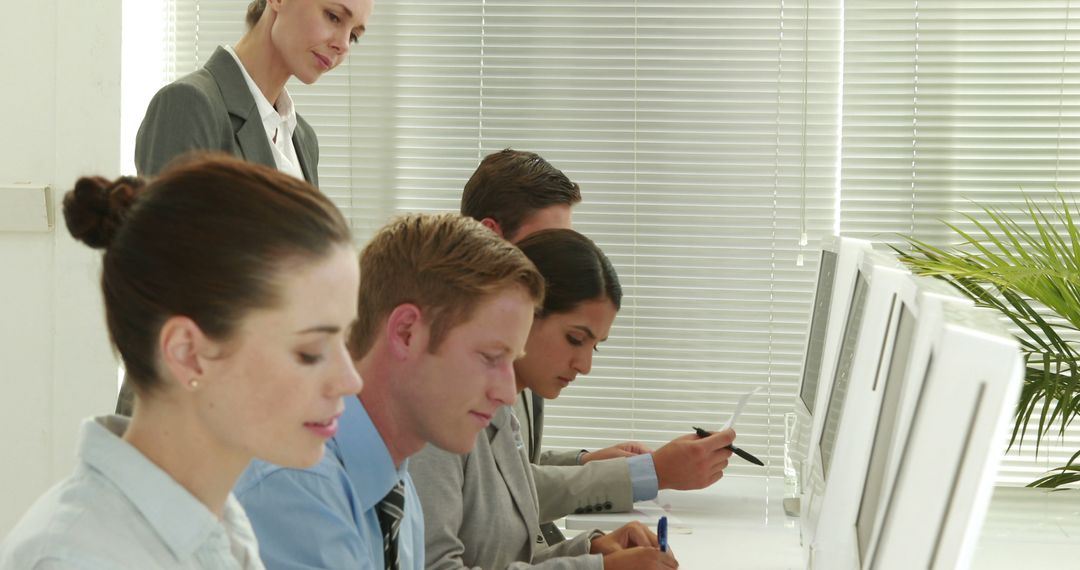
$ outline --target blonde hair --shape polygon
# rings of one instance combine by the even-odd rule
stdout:
[[[249,29],[254,28],[261,17],[266,7],[266,0],[252,0],[248,6],[246,14],[246,23]]]
[[[372,348],[381,323],[398,306],[408,303],[417,305],[431,329],[429,351],[434,352],[450,330],[470,319],[477,306],[486,298],[515,286],[523,287],[538,308],[544,297],[544,280],[532,262],[518,249],[475,220],[456,214],[412,214],[395,219],[380,230],[363,250],[360,257],[360,284],[357,320],[351,329],[348,345],[353,358],[360,359]]]

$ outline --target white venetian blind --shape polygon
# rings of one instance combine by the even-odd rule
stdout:
[[[805,342],[817,241],[833,229],[837,164],[840,33],[840,1],[667,1],[378,0],[367,33],[344,64],[312,86],[289,85],[299,110],[320,135],[320,185],[349,215],[361,243],[395,211],[457,210],[463,185],[483,155],[508,147],[538,152],[580,184],[585,201],[575,210],[575,227],[598,242],[617,266],[626,294],[620,315],[589,376],[581,378],[548,407],[545,443],[548,448],[594,448],[633,438],[656,446],[697,426],[718,427],[744,391],[763,386],[737,426],[741,445],[766,460],[773,475],[782,469],[783,412],[790,410]],[[235,41],[241,34],[245,0],[176,0],[177,73],[201,66],[217,44]],[[733,458],[730,473],[764,473]]]
[[[1072,193],[1080,178],[1080,4],[1062,0],[964,1],[926,0],[852,0],[845,3],[842,188],[840,223],[842,233],[900,244],[899,233],[939,244],[957,241],[939,220],[960,221],[959,211],[987,219],[972,201],[1019,214],[1025,192],[1040,201],[1053,196],[1055,187]],[[1062,439],[1050,436],[1034,459],[1034,438],[1029,436],[1022,451],[1009,452],[998,482],[1008,484],[1028,483],[1047,468],[1063,464],[1080,446],[1080,432],[1073,428]]]

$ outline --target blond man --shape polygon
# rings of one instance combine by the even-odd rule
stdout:
[[[259,538],[261,555],[267,568],[353,568],[419,570],[425,565],[423,523],[418,499],[407,471],[408,458],[429,443],[454,453],[467,453],[499,407],[512,403],[515,395],[513,361],[522,354],[536,308],[543,298],[543,279],[523,253],[473,220],[455,214],[406,216],[389,224],[376,235],[362,253],[358,317],[350,332],[349,350],[365,385],[359,397],[349,400],[321,464],[306,470],[286,469],[259,462],[249,468],[235,489]],[[299,347],[300,352],[318,347]]]

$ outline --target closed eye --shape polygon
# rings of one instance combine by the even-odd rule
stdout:
[[[298,358],[301,363],[305,365],[313,365],[318,363],[323,359],[322,355],[302,352],[298,352]]]

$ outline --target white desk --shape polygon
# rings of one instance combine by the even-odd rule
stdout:
[[[785,516],[781,503],[783,494],[782,479],[776,478],[727,476],[710,488],[699,491],[661,491],[657,501],[679,525],[673,525],[669,532],[669,543],[680,563],[680,570],[714,570],[718,569],[759,570],[799,569],[803,567],[797,520]],[[628,513],[573,515],[567,517],[566,525],[571,532],[585,528],[613,528],[630,520],[642,520],[655,530],[656,521],[651,512],[648,519]]]
[[[669,533],[669,541],[684,570],[779,570],[804,568],[797,518],[788,518],[780,505],[783,494],[782,479],[727,476],[709,489],[689,492],[662,491],[656,502],[678,523]],[[998,488],[995,492],[976,552],[972,568],[979,570],[1019,570],[1074,567],[1080,559],[1080,491],[1051,492],[1024,488]],[[657,512],[646,507],[646,513],[570,515],[565,522],[569,532],[586,528],[614,528],[630,520],[640,520],[655,528]]]

